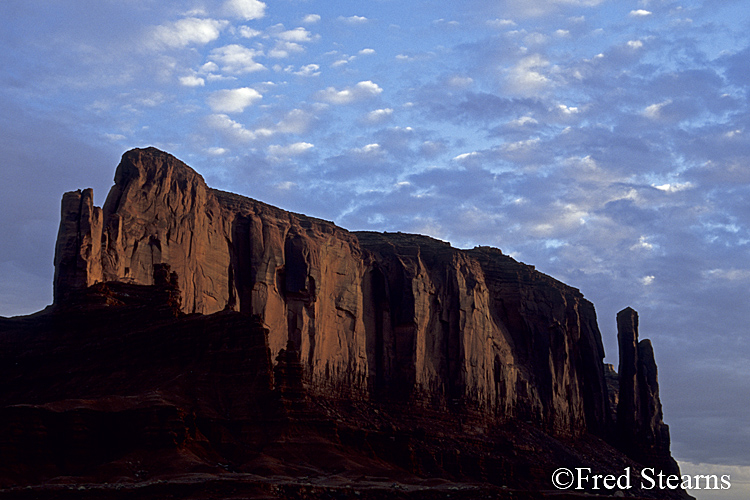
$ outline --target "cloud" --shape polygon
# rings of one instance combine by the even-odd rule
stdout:
[[[257,51],[238,44],[233,44],[215,49],[210,53],[209,58],[213,63],[221,67],[221,70],[231,74],[242,74],[249,73],[266,69],[263,65],[254,60],[255,57],[262,55],[262,52]]]
[[[303,23],[308,24],[313,24],[318,22],[321,20],[321,16],[317,14],[307,14],[302,20]]]
[[[192,75],[187,76],[181,77],[180,76],[179,81],[181,85],[189,87],[200,87],[205,85],[205,81],[203,78]]]
[[[156,44],[172,48],[181,48],[190,45],[204,45],[219,38],[221,31],[230,23],[223,21],[210,19],[190,18],[185,18],[173,23],[157,26],[152,33],[153,39]]]
[[[273,145],[269,146],[268,150],[269,156],[280,159],[303,155],[311,150],[314,146],[313,144],[306,142],[298,142],[284,146],[278,145]]]
[[[244,20],[254,20],[263,18],[265,15],[266,4],[258,0],[229,0],[224,3],[225,11]]]
[[[206,119],[206,123],[208,127],[221,133],[232,142],[241,143],[245,143],[257,140],[255,139],[267,138],[273,135],[273,131],[266,129],[260,129],[253,131],[247,129],[240,123],[232,119],[225,114],[211,114]]]
[[[548,87],[551,83],[548,77],[543,74],[543,70],[551,65],[541,54],[533,54],[520,60],[508,73],[508,83],[511,90],[516,93],[524,95],[534,95]]]
[[[647,17],[653,14],[652,13],[652,12],[642,9],[637,9],[639,10],[633,10],[628,14],[632,17]]]
[[[383,89],[375,83],[371,81],[361,81],[352,87],[348,87],[342,90],[338,90],[333,87],[329,87],[316,93],[315,99],[333,104],[348,104],[375,97],[382,93]]]
[[[319,38],[319,35],[313,35],[312,33],[301,27],[298,27],[291,30],[287,30],[276,33],[273,36],[282,40],[291,42],[300,43],[304,43],[311,42]]]
[[[374,49],[370,48],[364,48],[357,53],[360,55],[373,55],[377,52]]]
[[[307,77],[312,76],[317,76],[321,74],[319,70],[320,69],[319,65],[315,64],[309,64],[299,68],[299,70],[292,73],[298,76],[303,76]]]
[[[631,49],[636,50],[642,48],[644,44],[641,40],[632,40],[627,42],[627,47]]]
[[[384,122],[388,120],[392,117],[394,110],[391,108],[384,108],[371,111],[365,116],[364,121],[369,124],[379,124]]]
[[[300,109],[294,109],[285,114],[285,116],[277,123],[276,128],[280,133],[299,134],[303,134],[309,131],[315,117],[310,112]]]
[[[355,25],[359,25],[364,24],[368,22],[368,20],[366,17],[354,15],[354,16],[347,17],[341,16],[337,19],[348,24]]]
[[[642,114],[646,117],[654,120],[658,119],[662,117],[662,110],[666,107],[672,104],[672,100],[671,99],[658,103],[649,105],[644,109]]]
[[[254,89],[247,87],[233,89],[221,90],[212,93],[208,98],[208,104],[215,113],[240,113],[246,108],[262,98],[262,95]]]

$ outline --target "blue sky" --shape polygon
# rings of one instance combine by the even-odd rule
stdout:
[[[5,0],[0,3],[0,166],[1,172],[0,315],[35,312],[51,302],[52,260],[62,192],[93,186],[98,205],[105,199],[120,155],[129,148],[153,145],[177,155],[200,172],[211,186],[247,195],[287,209],[331,220],[348,229],[417,232],[448,240],[455,246],[491,245],[581,290],[596,305],[609,362],[616,363],[615,312],[629,305],[641,312],[641,335],[654,340],[666,418],[672,429],[674,453],[681,461],[713,467],[750,467],[748,304],[750,276],[750,112],[750,7],[735,0],[654,0],[410,1],[203,0],[176,2],[149,0]]]

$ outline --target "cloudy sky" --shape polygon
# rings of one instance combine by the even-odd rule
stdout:
[[[739,478],[750,479],[750,441],[750,346],[748,342],[750,218],[750,6],[739,0],[408,0],[307,0],[1,0],[0,5],[0,233],[0,316],[36,312],[51,302],[52,258],[62,192],[93,186],[97,204],[103,203],[121,153],[131,148],[153,145],[177,155],[200,172],[211,186],[247,195],[287,209],[331,220],[348,229],[417,232],[450,241],[455,246],[491,245],[581,290],[596,305],[609,362],[617,363],[615,314],[628,305],[640,311],[642,336],[654,340],[667,423],[671,424],[674,455],[692,470],[736,470],[732,494],[739,495]]]

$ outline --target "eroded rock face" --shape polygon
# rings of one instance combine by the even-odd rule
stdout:
[[[91,190],[64,195],[56,255],[55,298],[59,304],[70,292],[103,281],[121,281],[152,285],[154,264],[166,263],[179,275],[183,312],[208,314],[227,309],[257,315],[269,333],[268,343],[273,360],[289,343],[299,355],[305,381],[311,389],[357,396],[420,400],[445,405],[468,405],[494,417],[526,419],[556,434],[607,433],[611,418],[602,363],[604,353],[593,307],[578,291],[487,247],[464,251],[427,237],[397,234],[351,233],[326,221],[287,212],[254,200],[208,188],[199,174],[169,154],[151,148],[126,152],[117,170],[114,185],[102,210],[92,206]]]
[[[639,462],[657,465],[666,472],[679,473],[679,468],[670,453],[670,443],[669,428],[663,421],[662,407],[659,396],[658,375],[652,346],[649,339],[638,340],[638,313],[631,308],[626,308],[617,314],[619,354],[619,390],[617,408],[617,432],[622,450]]]

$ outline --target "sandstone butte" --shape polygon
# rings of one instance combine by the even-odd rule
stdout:
[[[199,174],[168,153],[150,148],[125,152],[103,208],[94,206],[92,189],[65,193],[55,254],[54,305],[34,315],[0,320],[0,498],[563,498],[614,493],[601,489],[561,493],[552,486],[551,473],[559,467],[590,467],[593,474],[621,474],[630,467],[634,487],[624,493],[632,498],[688,498],[683,490],[641,490],[638,478],[643,467],[680,474],[669,452],[669,429],[663,422],[655,361],[649,340],[638,341],[638,315],[630,307],[618,314],[619,374],[603,364],[604,351],[593,305],[578,291],[490,247],[461,250],[429,237],[398,233],[349,232],[330,222],[290,212],[245,197],[209,188]]]

